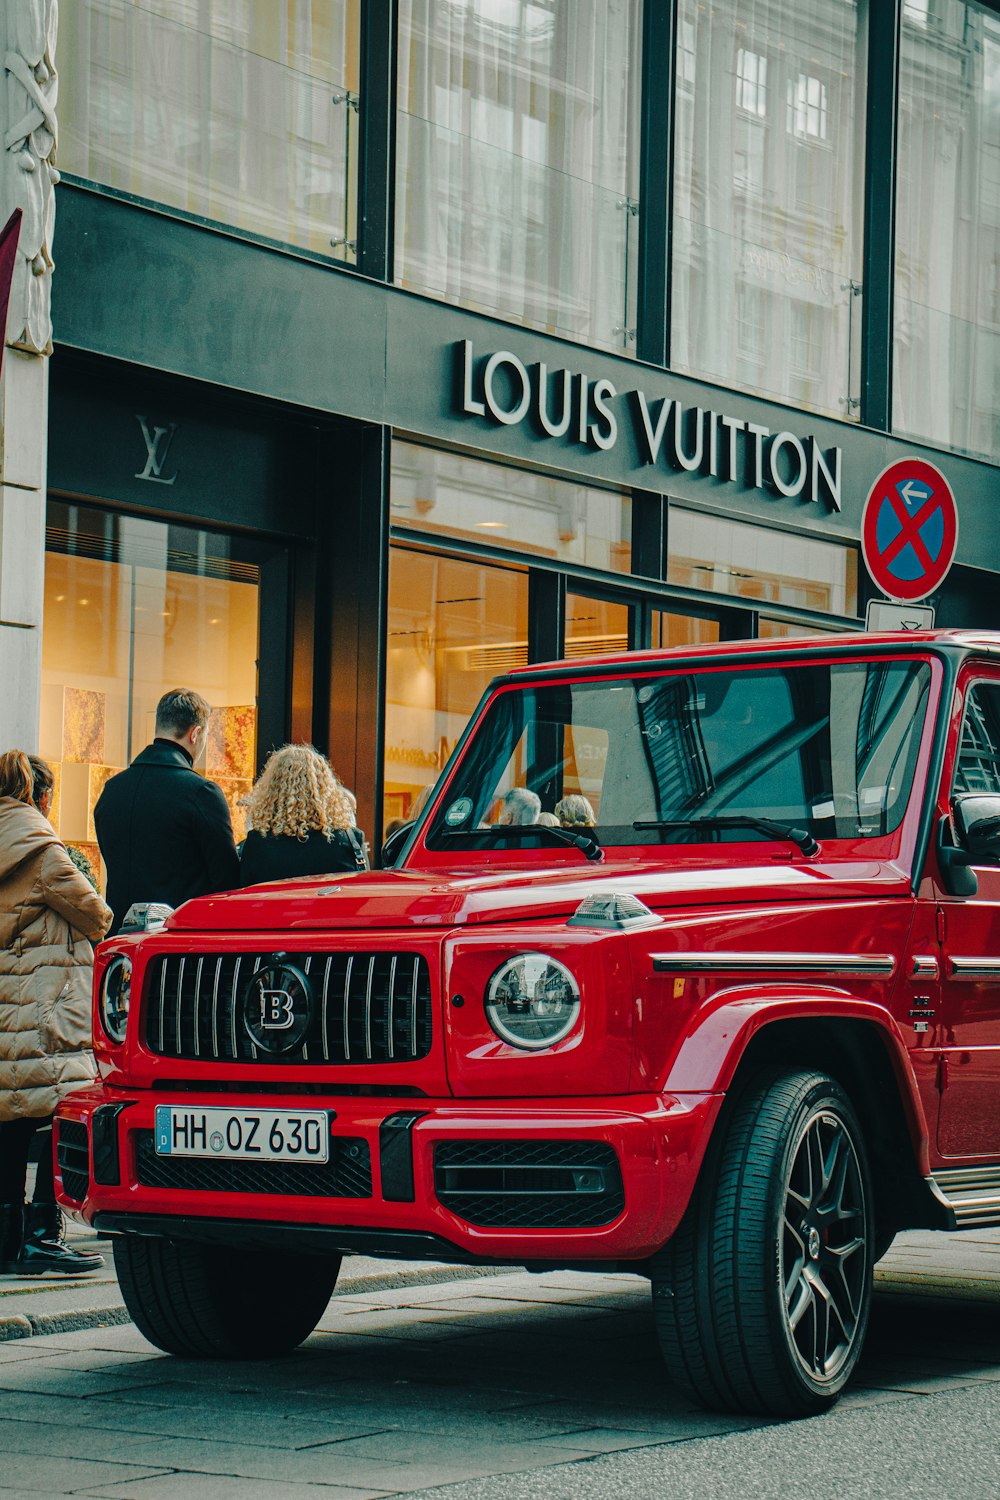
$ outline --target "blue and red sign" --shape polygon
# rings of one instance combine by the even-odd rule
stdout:
[[[934,465],[914,457],[893,462],[881,473],[869,492],[862,519],[862,550],[866,566],[875,584],[891,599],[913,602],[926,597],[941,585],[953,562],[957,543],[958,521],[956,505],[949,483]]]

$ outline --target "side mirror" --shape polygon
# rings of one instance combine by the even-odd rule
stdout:
[[[963,897],[975,896],[978,892],[978,879],[972,867],[973,857],[967,850],[956,845],[951,830],[951,819],[946,815],[939,818],[936,841],[938,862],[942,883],[948,894]]]
[[[956,797],[953,804],[953,812],[956,832],[961,844],[974,858],[977,863],[1000,863],[1000,797],[987,794],[971,793]]]
[[[380,858],[380,867],[385,869],[394,867],[395,861],[413,830],[414,823],[410,822],[394,830],[385,840],[382,846]]]

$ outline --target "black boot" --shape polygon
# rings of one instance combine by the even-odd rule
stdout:
[[[77,1275],[96,1271],[104,1265],[103,1255],[77,1252],[64,1244],[64,1223],[61,1210],[56,1203],[32,1203],[28,1209],[24,1245],[15,1273],[21,1276],[62,1274]]]
[[[24,1237],[24,1222],[25,1206],[22,1202],[0,1204],[0,1274],[15,1272],[21,1255]]]

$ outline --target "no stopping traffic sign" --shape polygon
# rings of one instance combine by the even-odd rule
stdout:
[[[878,477],[869,492],[862,519],[862,550],[866,566],[875,584],[891,599],[909,601],[922,599],[938,588],[951,567],[957,543],[958,519],[954,497],[946,479],[934,465],[922,459],[906,458],[891,463]]]

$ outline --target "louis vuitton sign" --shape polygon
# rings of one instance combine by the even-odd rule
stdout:
[[[836,512],[841,510],[842,456],[840,447],[823,448],[812,434],[800,436],[788,430],[778,431],[725,412],[684,405],[673,397],[649,401],[641,388],[619,392],[609,379],[592,379],[581,372],[548,368],[543,362],[528,367],[514,354],[505,350],[477,356],[469,339],[455,344],[462,414],[512,427],[527,420],[544,436],[607,451],[615,447],[624,423],[631,425],[643,463],[823,505]]]

